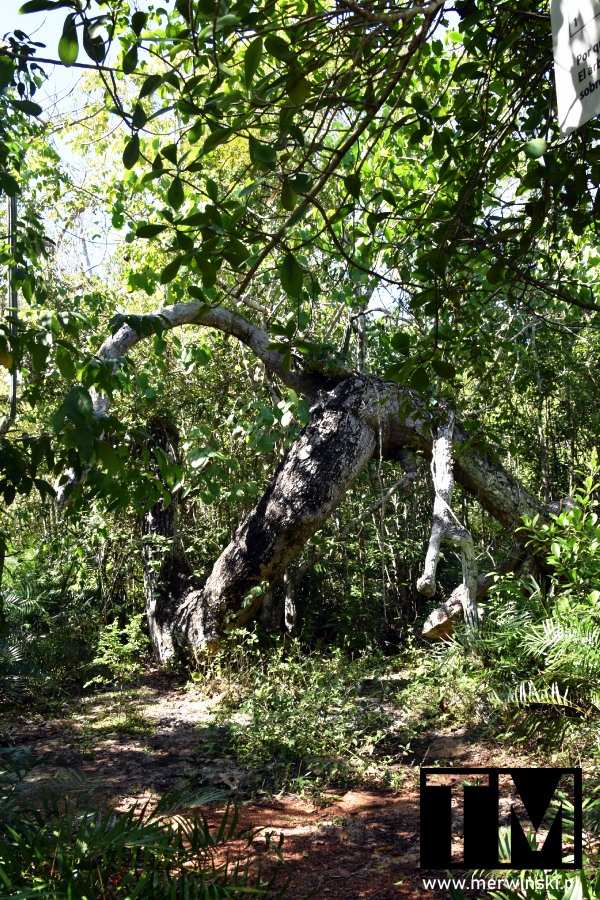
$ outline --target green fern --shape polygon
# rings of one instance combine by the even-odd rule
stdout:
[[[32,793],[25,779],[36,762],[11,747],[0,758],[0,881],[3,897],[26,898],[43,897],[47,900],[82,900],[93,897],[102,900],[124,900],[134,897],[144,900],[181,897],[197,900],[239,897],[248,893],[276,898],[283,895],[285,887],[275,890],[273,880],[264,880],[260,868],[253,870],[246,858],[217,863],[219,850],[246,836],[249,845],[254,836],[240,832],[237,810],[228,805],[217,828],[211,828],[199,806],[222,799],[223,793],[212,790],[167,794],[157,803],[118,814],[90,808],[85,804],[86,782],[67,774],[55,790]],[[272,848],[281,859],[280,846]]]

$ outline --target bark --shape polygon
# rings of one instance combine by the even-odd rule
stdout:
[[[142,548],[146,610],[149,634],[157,661],[164,666],[176,653],[173,630],[173,621],[182,597],[189,588],[192,571],[177,536],[178,492],[172,492],[168,504],[162,498],[147,511],[143,519],[142,530],[143,539]],[[165,453],[171,463],[177,463],[179,435],[174,423],[166,417],[154,417],[149,424],[150,439],[149,446],[152,454],[157,446]],[[158,465],[155,466],[158,476]]]
[[[430,540],[425,560],[423,574],[417,583],[417,589],[426,596],[433,596],[436,592],[436,572],[442,541],[449,541],[460,548],[463,574],[463,583],[453,594],[454,601],[461,604],[467,624],[472,629],[478,628],[478,616],[476,599],[477,591],[477,568],[472,537],[469,530],[459,523],[451,507],[454,484],[452,453],[452,439],[454,427],[454,413],[450,411],[442,411],[442,420],[435,429],[432,445],[432,473],[435,495],[432,526]]]
[[[263,583],[270,584],[279,579],[310,537],[320,528],[341,500],[347,488],[372,455],[376,446],[376,435],[368,416],[374,402],[373,389],[369,379],[357,376],[348,379],[318,400],[311,410],[311,420],[288,453],[262,498],[238,529],[232,541],[219,558],[202,590],[190,591],[177,614],[176,627],[180,640],[194,651],[216,647],[224,631],[243,624],[253,616],[262,599],[262,594],[252,591]]]

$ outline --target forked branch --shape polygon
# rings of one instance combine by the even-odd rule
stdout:
[[[426,596],[433,596],[436,591],[436,572],[442,541],[448,541],[460,548],[463,578],[462,585],[453,592],[453,597],[460,600],[468,627],[474,629],[478,627],[478,617],[476,600],[477,586],[477,568],[472,537],[469,531],[458,520],[451,506],[454,482],[452,451],[452,443],[454,428],[454,412],[448,410],[434,432],[432,446],[432,461],[431,466],[435,495],[431,533],[422,576],[417,583],[417,589]]]

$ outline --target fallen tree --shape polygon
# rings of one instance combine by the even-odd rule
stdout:
[[[480,504],[521,542],[526,539],[515,530],[525,516],[546,516],[550,510],[528,493],[514,476],[484,450],[475,447],[455,415],[446,405],[431,409],[415,391],[371,375],[345,371],[323,375],[297,367],[289,370],[265,331],[232,311],[191,302],[163,308],[147,318],[165,330],[185,325],[209,327],[234,336],[252,350],[273,375],[311,400],[310,420],[284,458],[260,500],[238,528],[232,540],[217,559],[205,583],[199,587],[188,580],[185,560],[174,551],[173,515],[157,508],[146,519],[145,532],[157,536],[162,521],[164,537],[171,541],[168,562],[159,562],[147,552],[146,585],[149,625],[157,658],[164,664],[180,645],[194,655],[215,648],[226,631],[247,622],[256,612],[268,588],[278,582],[309,539],[327,520],[352,482],[372,457],[396,462],[404,469],[407,489],[414,476],[413,455],[418,452],[431,459],[436,492],[431,539],[418,589],[428,597],[436,594],[436,566],[443,539],[459,546],[463,560],[463,582],[449,601],[455,616],[458,599],[470,626],[477,627],[476,596],[487,587],[477,577],[471,536],[451,508],[454,480],[478,500]],[[149,333],[136,322],[136,328],[125,322],[102,344],[98,355],[104,363],[118,368],[129,351]],[[95,416],[106,416],[109,403],[107,396],[94,396]],[[514,566],[525,557],[516,553]],[[169,444],[168,433],[161,438]]]

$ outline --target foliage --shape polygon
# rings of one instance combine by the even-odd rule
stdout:
[[[496,705],[495,718],[503,719],[509,731],[518,730],[527,737],[547,741],[591,744],[595,739],[600,702],[598,687],[600,676],[600,586],[597,549],[600,533],[597,523],[595,492],[597,488],[598,463],[594,453],[581,487],[574,490],[574,505],[551,517],[549,522],[531,521],[525,526],[531,534],[531,545],[546,558],[549,574],[546,580],[531,578],[519,581],[513,577],[500,578],[490,595],[479,636],[460,634],[442,653],[445,683],[454,660],[464,667],[465,683],[454,702],[464,703],[469,690],[484,697],[491,693]]]
[[[3,696],[12,702],[42,704],[80,688],[87,679],[102,672],[97,668],[90,673],[90,665],[98,651],[99,634],[110,621],[128,622],[135,611],[138,600],[136,578],[141,565],[134,552],[139,549],[140,537],[132,534],[131,524],[124,520],[110,523],[91,510],[74,523],[57,519],[53,509],[33,504],[13,508],[10,522],[12,539],[6,550],[3,587],[0,596],[4,598],[4,621],[0,637],[0,650],[4,664],[1,669],[0,683]],[[140,634],[140,658],[144,647],[144,640]]]
[[[55,613],[46,596],[31,597],[32,590],[21,597],[10,591],[4,590],[2,596],[4,615],[4,627],[0,639],[0,697],[3,702],[23,702],[34,697],[38,700],[63,691],[80,681],[82,668],[90,661],[91,649],[80,630],[70,618],[68,612]]]
[[[120,692],[127,685],[133,683],[143,670],[142,661],[143,655],[149,646],[149,641],[142,628],[143,615],[139,614],[131,617],[123,627],[115,620],[103,628],[98,637],[97,654],[92,661],[92,665],[103,670],[101,674],[94,677],[88,684],[96,683],[105,684],[107,680],[116,682]]]
[[[557,515],[551,515],[550,522],[541,523],[538,518],[524,524],[533,534],[529,545],[535,550],[544,550],[553,576],[551,589],[548,595],[549,601],[559,613],[564,609],[566,613],[575,602],[595,606],[600,600],[600,525],[596,511],[598,504],[596,497],[600,485],[598,481],[600,473],[597,451],[594,447],[581,487],[576,488],[573,494],[574,508],[567,507]]]
[[[299,642],[277,640],[267,649],[250,634],[238,633],[231,641],[233,646],[222,650],[221,661],[214,659],[211,671],[195,673],[194,680],[199,686],[211,672],[227,676],[228,691],[224,706],[217,719],[227,726],[226,745],[246,765],[252,767],[269,765],[272,785],[317,783],[325,776],[341,779],[351,778],[367,768],[380,740],[389,732],[390,719],[375,698],[359,696],[361,680],[378,672],[382,665],[376,658],[361,658],[350,662],[339,648],[325,655],[321,652],[307,653]]]
[[[90,665],[100,672],[85,684],[85,688],[94,683],[103,685],[115,681],[118,693],[118,716],[122,712],[126,691],[143,672],[143,662],[148,650],[150,642],[143,630],[143,614],[138,614],[131,617],[122,628],[117,618],[107,625],[99,632],[96,654]]]
[[[65,19],[57,56],[65,67],[85,58],[98,73],[90,88],[90,118],[97,117],[97,141],[84,141],[87,164],[96,152],[92,194],[120,236],[121,286],[126,285],[141,330],[151,322],[138,316],[147,301],[218,303],[264,317],[286,366],[334,374],[352,369],[362,358],[390,377],[434,398],[451,394],[492,369],[522,369],[524,330],[548,314],[571,331],[585,327],[579,308],[594,312],[593,188],[599,180],[594,121],[575,135],[561,139],[547,110],[552,106],[551,58],[546,8],[541,5],[462,3],[452,12],[441,2],[403,12],[384,2],[368,7],[278,0],[277,4],[221,1],[216,10],[201,1],[135,11],[115,0],[49,2],[34,0],[23,11],[46,9]],[[81,383],[51,425],[43,449],[56,475],[68,467],[93,466],[88,485],[104,496],[125,467],[124,480],[132,489],[136,474],[86,414],[91,386],[110,395],[136,384],[148,400],[156,389],[145,372],[108,371],[92,353],[104,335],[96,334],[91,348],[63,333],[61,318],[35,338],[37,373],[54,371],[55,350],[60,377]],[[32,312],[48,305],[49,283],[33,258],[26,265]],[[180,343],[181,358],[206,367],[211,351]],[[150,328],[156,354],[173,362],[173,344]],[[86,209],[80,196],[66,204],[69,222]],[[478,386],[485,404],[495,400],[492,380]],[[111,48],[120,51],[119,65],[99,68]],[[93,331],[103,319],[97,308],[83,326]],[[116,444],[127,444],[127,434],[112,421]],[[264,453],[271,449],[268,433],[259,435]]]
[[[25,779],[33,764],[15,750],[4,751],[0,764],[0,875],[4,897],[72,899],[99,898],[149,898],[183,896],[193,898],[233,898],[249,892],[274,896],[260,872],[251,873],[249,864],[241,860],[219,865],[215,858],[220,849],[241,838],[236,811],[228,806],[218,827],[210,828],[204,814],[195,808],[220,798],[214,791],[164,795],[160,801],[117,814],[92,808],[67,786],[65,794],[37,790],[37,795],[27,790]]]

